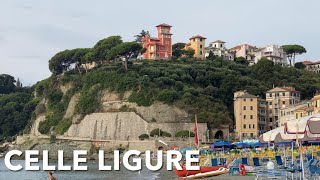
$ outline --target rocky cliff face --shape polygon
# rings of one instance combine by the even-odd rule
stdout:
[[[121,96],[116,93],[105,91],[101,99],[102,103],[102,107],[101,112],[87,115],[82,119],[81,116],[75,113],[75,107],[80,95],[81,94],[76,94],[71,98],[66,112],[64,118],[72,118],[72,125],[64,135],[67,137],[74,137],[107,140],[127,140],[138,139],[139,135],[144,134],[149,134],[154,129],[158,128],[169,133],[174,136],[175,133],[182,130],[188,130],[192,131],[194,125],[192,121],[190,121],[192,118],[187,112],[174,106],[169,106],[169,105],[157,102],[148,107],[139,106],[135,103],[128,102],[128,98],[131,92],[126,92]],[[41,135],[38,131],[38,127],[40,122],[45,120],[45,115],[40,115],[34,122],[31,132],[32,135],[37,136]],[[207,132],[207,125],[204,123],[198,123],[199,132]]]

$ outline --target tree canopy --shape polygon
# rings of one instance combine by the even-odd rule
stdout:
[[[284,51],[287,55],[288,61],[289,59],[290,66],[294,64],[295,64],[295,56],[298,55],[308,52],[306,50],[303,46],[300,45],[296,45],[296,44],[294,45],[283,45],[282,47]]]
[[[2,94],[6,94],[10,93],[14,91],[16,86],[15,85],[15,78],[7,74],[0,74],[0,95]]]

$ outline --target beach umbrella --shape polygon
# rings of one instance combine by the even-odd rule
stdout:
[[[242,142],[238,142],[234,144],[236,145],[236,147],[240,149],[245,148],[250,148],[250,145],[246,143]]]
[[[233,144],[231,142],[225,141],[218,141],[212,144],[215,146],[230,146]]]

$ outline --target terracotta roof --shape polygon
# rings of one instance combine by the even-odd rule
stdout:
[[[291,92],[297,92],[294,87],[276,87],[266,92],[285,92],[283,91],[288,92],[286,91]]]
[[[190,39],[200,38],[204,39],[206,39],[208,38],[198,35],[194,36],[193,35]]]
[[[257,47],[256,46],[252,46],[247,44],[242,44],[244,45],[239,45],[229,49],[230,50],[242,49],[241,48],[242,46],[246,46],[250,49],[257,49]]]
[[[313,62],[309,61],[303,61],[302,63],[305,65],[313,65],[320,64],[320,61]]]
[[[239,98],[257,98],[259,97],[246,93],[244,94],[237,97]]]
[[[219,40],[217,40],[211,43],[215,43],[218,42],[222,43],[226,43],[226,42]]]
[[[162,26],[167,27],[173,27],[171,25],[164,23],[157,25],[156,27]]]

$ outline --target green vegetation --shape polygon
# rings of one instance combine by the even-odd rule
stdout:
[[[51,128],[51,127],[55,127],[55,132],[59,134],[62,134],[67,131],[71,124],[71,119],[65,119],[63,118],[67,109],[70,100],[73,95],[74,95],[75,91],[74,89],[69,90],[65,95],[59,90],[52,88],[46,91],[48,91],[47,97],[48,99],[48,108],[46,112],[46,120],[39,123],[39,132],[44,134],[48,134]]]
[[[195,136],[194,132],[192,132],[187,130],[183,130],[178,132],[175,134],[175,137],[179,137],[186,138],[190,136],[190,137],[194,137]]]
[[[150,136],[153,137],[157,136],[164,137],[171,137],[173,136],[169,133],[158,128],[157,128],[155,129],[154,129],[150,132]]]
[[[4,139],[4,138],[9,139],[13,139],[9,137],[21,133],[27,127],[31,126],[31,115],[39,101],[39,99],[33,99],[32,95],[31,93],[32,89],[28,87],[23,87],[19,80],[15,85],[15,79],[11,76],[3,73],[0,77],[0,141]]]

